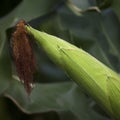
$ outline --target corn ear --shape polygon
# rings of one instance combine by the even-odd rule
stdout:
[[[78,48],[75,46],[61,39],[56,37],[34,29],[32,27],[28,26],[26,26],[26,29],[30,35],[34,36],[34,37],[39,46],[42,47],[51,59],[52,60],[66,71],[66,72],[79,86],[83,87],[86,92],[87,93],[101,106],[110,116],[117,120],[120,120],[120,79],[118,74],[99,61],[95,58],[83,50]]]

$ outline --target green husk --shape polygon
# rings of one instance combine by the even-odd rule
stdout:
[[[78,85],[83,87],[86,92],[87,93],[96,100],[97,103],[112,117],[118,120],[120,119],[120,79],[118,74],[99,61],[83,50],[78,48],[75,46],[61,39],[51,35],[47,34],[43,32],[38,31],[29,26],[26,26],[26,28],[29,34],[31,34],[35,39],[39,46],[42,47],[51,59],[52,60],[58,65],[63,68],[66,72]]]

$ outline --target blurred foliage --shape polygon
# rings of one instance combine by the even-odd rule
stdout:
[[[0,3],[0,91],[1,95],[0,104],[0,119],[8,120],[9,119],[15,120],[19,118],[21,120],[28,119],[33,120],[37,120],[41,119],[46,120],[67,120],[65,119],[74,120],[78,120],[82,119],[87,120],[109,120],[108,116],[101,110],[91,98],[81,92],[82,89],[76,85],[64,74],[62,70],[52,63],[43,50],[34,43],[33,44],[38,66],[35,77],[35,86],[30,96],[27,96],[22,84],[16,80],[16,74],[15,70],[10,53],[10,49],[9,44],[12,28],[19,19],[24,19],[33,27],[64,39],[87,51],[111,68],[120,73],[120,34],[119,35],[120,27],[120,4],[119,0],[79,0],[42,0],[37,1],[29,0],[11,0],[2,0]]]

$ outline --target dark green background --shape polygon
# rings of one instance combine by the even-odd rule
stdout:
[[[25,20],[32,26],[37,29],[59,37],[64,39],[69,42],[85,50],[90,53],[102,62],[114,70],[120,72],[120,33],[120,4],[119,0],[75,0],[71,0],[71,5],[79,8],[82,12],[71,10],[73,9],[68,6],[69,1],[65,0],[37,0],[39,1],[31,0],[1,0],[0,3],[0,95],[1,93],[0,102],[0,119],[3,120],[43,120],[102,120],[111,120],[88,95],[79,87],[57,66],[53,64],[42,49],[40,48],[33,41],[34,50],[37,60],[37,70],[35,76],[34,75],[35,86],[30,96],[28,97],[24,88],[22,84],[13,77],[13,75],[16,75],[15,68],[11,55],[10,44],[10,37],[14,27],[17,22],[21,19]],[[96,7],[101,10],[101,12],[97,12],[93,7]],[[80,14],[78,15],[74,14],[77,12]]]

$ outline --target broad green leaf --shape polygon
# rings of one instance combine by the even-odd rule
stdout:
[[[4,90],[8,87],[12,77],[11,76],[12,73],[11,68],[10,57],[8,49],[8,46],[6,45],[3,47],[4,50],[5,51],[0,54],[0,94],[4,92]]]
[[[70,120],[77,120],[81,118],[84,118],[84,120],[107,120],[105,117],[101,116],[93,111],[91,106],[90,105],[88,97],[85,96],[78,87],[77,85],[73,84],[73,82],[56,83],[48,84],[40,84],[36,83],[30,96],[27,96],[27,95],[23,86],[19,81],[15,80],[12,80],[10,86],[7,90],[4,95],[5,96],[11,99],[23,112],[28,114],[41,113],[45,113],[51,111],[55,111],[59,115],[62,120],[65,120],[66,116],[68,119],[70,114],[71,117]],[[67,112],[67,117],[66,115]]]
[[[59,99],[62,95],[64,93],[69,90],[72,84],[71,82],[62,83],[46,84],[35,84],[35,86],[32,91],[32,93],[28,96],[23,86],[19,81],[15,80],[12,80],[10,86],[7,90],[4,95],[9,98],[13,100],[20,108],[22,110],[26,113],[34,113],[50,111],[65,110],[63,109],[65,108],[61,107]]]
[[[116,117],[111,106],[110,100],[109,99],[108,86],[109,78],[116,79],[118,82],[119,80],[119,75],[103,64],[87,53],[81,49],[80,49],[69,43],[59,38],[47,34],[43,32],[38,31],[34,29],[29,26],[28,27],[26,26],[27,31],[32,35],[33,35],[39,46],[43,47],[43,48],[49,56],[55,63],[60,65],[74,81],[78,83],[78,85],[82,86],[88,94],[92,96],[103,108],[105,110],[109,113],[110,116],[114,116],[116,119]],[[114,102],[118,102],[115,98]],[[119,113],[118,116],[120,117]]]
[[[119,42],[119,29],[120,31],[119,26],[119,22],[117,18],[113,12],[114,11],[110,11],[106,14],[107,13],[103,13],[103,17],[102,15],[103,18],[100,22],[101,29],[106,39],[106,43],[108,43],[109,47],[109,53],[115,56],[120,60],[120,56],[119,58],[120,54],[119,47],[120,47]]]

